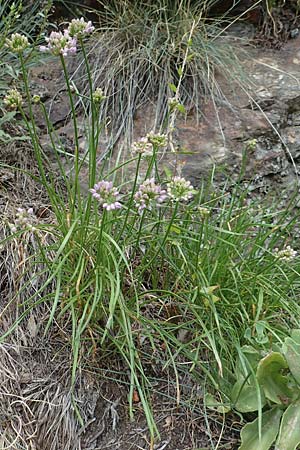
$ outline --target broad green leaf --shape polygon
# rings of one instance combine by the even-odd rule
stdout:
[[[248,380],[244,384],[243,380],[239,380],[234,384],[231,397],[235,409],[242,413],[244,413],[256,411],[260,408],[264,407],[266,400],[264,394],[262,390],[260,390],[260,399],[259,397],[254,380],[253,381],[253,376],[250,376]]]
[[[281,416],[283,411],[276,407],[262,414],[262,420],[261,439],[259,439],[258,424],[259,419],[258,418],[244,426],[241,432],[241,445],[238,450],[269,450],[276,438],[278,433]]]
[[[288,367],[287,363],[285,359],[280,353],[276,352],[271,352],[259,362],[257,369],[257,379],[264,391],[265,396],[270,400],[278,404],[286,404],[293,395],[293,391],[289,389],[288,384],[289,380],[286,376],[282,375],[282,371]]]
[[[296,343],[300,344],[300,329],[293,329],[291,333],[291,337]]]
[[[278,438],[275,449],[278,450],[296,450],[300,444],[300,400],[293,403],[287,408],[282,417],[282,419]]]
[[[291,372],[298,384],[300,384],[300,344],[296,342],[292,339],[288,337],[288,338],[285,339],[282,349],[282,351],[287,361],[289,368]]]
[[[264,344],[268,343],[269,339],[267,334],[266,331],[266,325],[264,321],[260,321],[255,324],[256,335],[256,341],[260,344]]]

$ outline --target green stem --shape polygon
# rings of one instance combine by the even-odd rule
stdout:
[[[37,160],[39,171],[42,178],[43,183],[48,191],[48,182],[45,173],[42,160],[39,139],[34,118],[32,107],[30,91],[29,87],[27,70],[26,69],[23,55],[21,52],[19,55],[20,60],[23,79],[25,88],[26,96],[29,111],[30,123],[21,107],[20,110],[22,116],[26,124],[29,133],[31,138]]]
[[[135,248],[133,252],[133,257],[135,256],[139,245],[141,233],[146,211],[146,209],[144,209],[142,213],[142,214],[141,218],[138,232],[135,245]]]
[[[142,155],[140,154],[139,153],[137,164],[134,181],[132,188],[131,195],[127,206],[127,210],[126,214],[121,231],[120,231],[117,242],[120,241],[127,223],[130,212],[132,205],[136,187],[139,173],[139,171],[141,160]],[[129,232],[129,235],[131,235],[132,229],[134,224],[133,223]]]
[[[96,112],[95,105],[93,99],[93,85],[91,73],[89,64],[82,37],[79,39],[83,55],[87,73],[89,88],[90,101],[91,109],[91,131],[89,139],[89,186],[90,188],[95,184],[96,172],[97,143],[95,133],[95,126],[97,117]]]
[[[74,195],[72,207],[72,215],[74,212],[77,198],[79,210],[81,211],[81,198],[80,194],[79,173],[79,138],[77,121],[76,117],[75,108],[68,74],[65,62],[63,55],[60,55],[60,58],[63,69],[65,79],[71,108],[73,124],[74,129],[75,147],[75,159],[74,168],[75,172],[74,185]]]
[[[164,246],[166,242],[172,226],[174,222],[177,212],[179,203],[177,202],[176,202],[172,216],[170,221],[169,222],[166,232],[162,241],[159,247],[159,248],[154,255],[150,260],[143,268],[142,273],[144,273],[152,264],[159,254],[161,250]]]
[[[96,258],[97,262],[97,266],[100,265],[101,259],[103,264],[103,255],[101,254],[102,242],[103,233],[106,219],[106,215],[107,211],[104,209],[103,208],[101,223],[99,235],[98,242],[97,256]]]
[[[59,169],[64,181],[65,185],[67,187],[68,195],[70,200],[70,202],[72,198],[70,186],[67,176],[63,167],[59,153],[56,147],[56,144],[53,138],[53,134],[55,131],[53,125],[50,121],[44,104],[42,102],[40,103],[44,118],[46,122],[48,134],[51,142],[51,145],[54,151]],[[64,202],[61,203],[64,204]]]

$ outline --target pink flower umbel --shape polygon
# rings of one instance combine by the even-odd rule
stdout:
[[[166,192],[160,185],[155,184],[154,178],[145,180],[139,187],[139,190],[135,193],[134,197],[135,203],[138,208],[140,214],[145,208],[150,209],[154,206],[158,206],[165,201],[167,197]]]
[[[69,25],[68,30],[68,32],[71,37],[75,37],[78,38],[90,34],[94,31],[95,27],[93,26],[91,21],[85,22],[84,18],[82,17],[79,19],[73,19]]]
[[[102,207],[108,211],[113,210],[119,209],[123,206],[119,203],[118,199],[119,197],[119,193],[115,187],[113,187],[113,183],[103,180],[95,184],[93,188],[89,189],[89,192],[91,192],[93,198],[94,198],[99,202]]]
[[[75,37],[71,37],[68,30],[64,30],[64,33],[60,32],[51,32],[50,37],[46,38],[47,46],[40,46],[40,52],[49,52],[56,56],[67,56],[71,54],[76,54],[77,48],[77,41]]]
[[[132,145],[132,153],[135,155],[142,155],[146,157],[153,156],[153,144],[150,142],[148,140],[145,136],[138,141],[134,142]]]
[[[169,183],[167,191],[168,191],[168,196],[174,201],[186,201],[190,200],[197,191],[192,186],[191,182],[182,177],[176,176],[169,182]]]

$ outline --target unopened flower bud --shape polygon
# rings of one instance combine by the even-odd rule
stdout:
[[[14,53],[22,53],[29,45],[28,38],[25,36],[18,33],[16,33],[11,35],[10,40],[8,37],[6,40],[6,46]]]
[[[20,92],[16,89],[10,89],[7,94],[4,98],[4,104],[6,105],[7,109],[13,110],[15,109],[19,109],[22,105],[22,96]]]

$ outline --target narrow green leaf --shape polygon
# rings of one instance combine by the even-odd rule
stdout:
[[[275,450],[296,450],[300,444],[300,398],[297,401],[289,406],[284,413],[282,419],[278,439],[276,445]]]
[[[177,70],[177,71],[180,77],[181,75],[182,77],[183,72],[183,68],[181,67],[180,66]]]
[[[259,439],[258,424],[258,418],[244,426],[241,432],[241,445],[238,450],[269,450],[276,438],[278,433],[280,421],[283,411],[277,407],[276,407],[262,414],[262,422],[261,439]]]
[[[256,372],[258,364],[261,359],[261,354],[252,346],[248,345],[244,345],[239,353],[239,357],[237,359],[235,372],[238,380],[244,380],[246,375],[249,373],[250,366],[254,372]]]
[[[186,110],[184,106],[185,105],[179,104],[177,105],[177,109],[180,113],[185,114],[186,114]]]
[[[270,400],[278,404],[286,404],[289,399],[293,396],[293,391],[289,389],[288,384],[289,380],[286,376],[282,375],[282,371],[288,367],[287,362],[284,357],[280,353],[276,352],[271,352],[259,362],[257,369],[257,378],[264,391],[265,396]]]
[[[177,87],[172,83],[168,83],[169,88],[175,93],[177,92]]]

